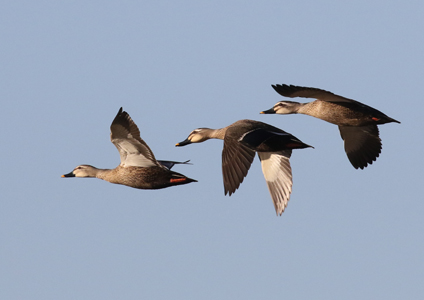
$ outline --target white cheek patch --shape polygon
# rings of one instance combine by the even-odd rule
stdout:
[[[191,139],[189,136],[189,140],[193,143],[195,143],[202,142],[204,140],[202,136],[199,134],[194,134],[196,135],[192,135]]]
[[[75,176],[76,177],[82,178],[87,177],[89,177],[85,171],[80,169],[76,170],[74,170],[73,173]]]
[[[285,107],[276,107],[278,108],[274,109],[277,114],[286,114],[287,112],[287,108]]]

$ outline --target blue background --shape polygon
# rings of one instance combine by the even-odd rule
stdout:
[[[422,154],[424,53],[424,2],[418,1],[175,1],[17,1],[2,2],[0,12],[0,79],[1,119],[0,299],[419,299],[424,295]],[[291,159],[294,182],[290,203],[282,216],[277,218],[257,157],[240,189],[231,197],[224,196],[221,171],[222,141],[215,140],[180,148],[173,146],[197,127],[219,128],[245,118],[263,121],[288,131],[316,149],[295,150]],[[347,160],[337,126],[303,115],[259,115],[282,99],[270,86],[283,83],[320,88],[369,104],[403,123],[379,126],[384,149],[377,161],[364,170],[355,170]],[[104,168],[115,168],[119,163],[119,154],[109,139],[109,126],[121,105],[130,114],[157,158],[182,161],[190,159],[193,165],[173,167],[176,171],[197,179],[197,183],[154,191],[133,189],[94,179],[64,179],[60,177],[82,163]]]

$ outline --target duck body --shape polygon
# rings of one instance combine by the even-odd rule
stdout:
[[[245,120],[237,121],[228,128],[226,135],[230,139],[236,139],[240,142],[256,152],[275,152],[292,149],[300,149],[310,147],[312,147],[302,142],[292,135],[276,127],[262,122],[249,120]]]
[[[185,184],[197,181],[181,174],[170,170],[175,164],[186,164],[189,162],[161,161],[156,160],[153,153],[144,141],[140,138],[140,134],[137,126],[126,112],[121,108],[111,125],[111,141],[117,148],[121,157],[121,164],[114,169],[101,169],[88,165],[79,165],[71,172],[61,177],[92,177],[101,179],[111,183],[124,185],[139,189],[159,189],[177,185]]]
[[[64,177],[92,177],[104,180],[111,183],[124,185],[139,189],[159,189],[182,184],[186,184],[192,182],[196,182],[196,180],[190,179],[179,173],[167,170],[166,168],[160,167],[151,167],[147,168],[130,166],[126,167],[118,166],[114,169],[99,169],[89,165],[80,165],[74,169],[71,173],[61,176]],[[90,173],[86,171],[90,169]]]
[[[343,97],[321,89],[282,84],[284,85],[273,85],[274,90],[282,96],[294,98],[295,97],[314,98],[318,100],[306,103],[302,103],[291,101],[281,101],[276,103],[273,108],[260,112],[264,114],[303,114],[315,117],[333,124],[338,125],[341,136],[345,143],[345,151],[352,165],[357,169],[362,169],[375,161],[381,152],[382,146],[377,125],[394,122],[401,123],[376,109],[357,101]]]
[[[319,99],[308,103],[301,103],[297,113],[308,115],[328,122],[340,126],[351,126],[358,127],[372,125],[378,125],[393,122],[399,122],[393,119],[376,109],[356,101],[348,99],[352,102],[331,102],[320,100]]]
[[[186,140],[176,144],[176,146],[184,146],[193,143],[199,143],[212,138],[224,140],[224,144],[222,154],[222,168],[224,188],[224,193],[231,196],[238,188],[247,174],[256,153],[257,153],[261,161],[262,170],[272,198],[277,215],[281,215],[288,203],[292,187],[292,177],[291,168],[289,160],[293,149],[298,149],[311,147],[290,134],[278,128],[262,122],[244,119],[236,122],[226,127],[218,129],[202,128],[195,129],[191,132]]]

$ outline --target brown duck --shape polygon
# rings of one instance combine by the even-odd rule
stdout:
[[[302,103],[291,101],[281,101],[275,104],[273,108],[260,112],[263,114],[294,114],[298,113],[312,116],[334,124],[338,126],[343,140],[346,153],[353,167],[362,169],[373,163],[377,158],[381,152],[382,146],[377,125],[393,122],[400,123],[399,121],[389,117],[378,110],[357,101],[339,96],[327,91],[315,88],[287,85],[272,85],[276,92],[283,96],[292,98],[296,97],[313,98],[318,99],[308,103]]]
[[[181,174],[170,170],[174,164],[185,164],[188,162],[160,161],[156,160],[153,153],[146,143],[140,138],[140,131],[127,112],[126,113],[121,107],[111,125],[111,142],[115,145],[119,152],[121,161],[119,166],[114,169],[99,169],[89,165],[79,165],[71,172],[61,177],[95,177],[112,183],[124,185],[140,189],[159,189],[177,185],[185,184],[197,181]]]
[[[199,143],[212,138],[224,140],[224,144],[222,154],[222,169],[225,195],[234,193],[243,181],[248,172],[256,152],[261,160],[262,169],[277,215],[281,215],[288,203],[292,189],[292,174],[289,159],[293,149],[297,149],[311,147],[290,134],[278,128],[261,122],[250,120],[240,120],[224,128],[217,129],[203,128],[199,128],[192,131],[186,140],[175,145],[178,146],[184,146],[193,143]]]

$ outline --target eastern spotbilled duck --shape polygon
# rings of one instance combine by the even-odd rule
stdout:
[[[114,169],[99,169],[89,165],[79,165],[73,171],[68,174],[62,175],[62,177],[95,177],[112,183],[124,185],[140,189],[159,189],[177,185],[185,184],[197,181],[176,172],[170,171],[173,165],[178,164],[185,164],[188,162],[160,161],[156,160],[153,153],[146,143],[141,139],[139,129],[128,114],[121,107],[111,125],[111,141],[116,147],[120,154],[120,165]]]
[[[212,138],[224,140],[224,144],[222,154],[222,169],[225,195],[234,193],[238,188],[247,174],[256,153],[257,152],[261,161],[262,169],[266,182],[272,198],[277,215],[281,215],[288,203],[292,188],[292,174],[289,159],[293,149],[297,149],[311,147],[290,134],[280,129],[262,122],[250,120],[240,120],[224,128],[219,129],[201,128],[196,129],[191,132],[186,140],[175,145],[178,146],[184,146],[193,143],[199,143]]]
[[[377,158],[381,152],[382,145],[377,125],[393,122],[400,123],[400,122],[369,106],[357,101],[342,97],[321,89],[282,84],[284,85],[272,85],[275,91],[283,96],[292,98],[296,97],[313,98],[318,99],[308,103],[300,103],[292,101],[281,101],[275,104],[273,108],[260,112],[263,114],[294,114],[298,113],[312,116],[334,124],[338,126],[343,140],[346,153],[353,167],[362,169],[373,163]]]

